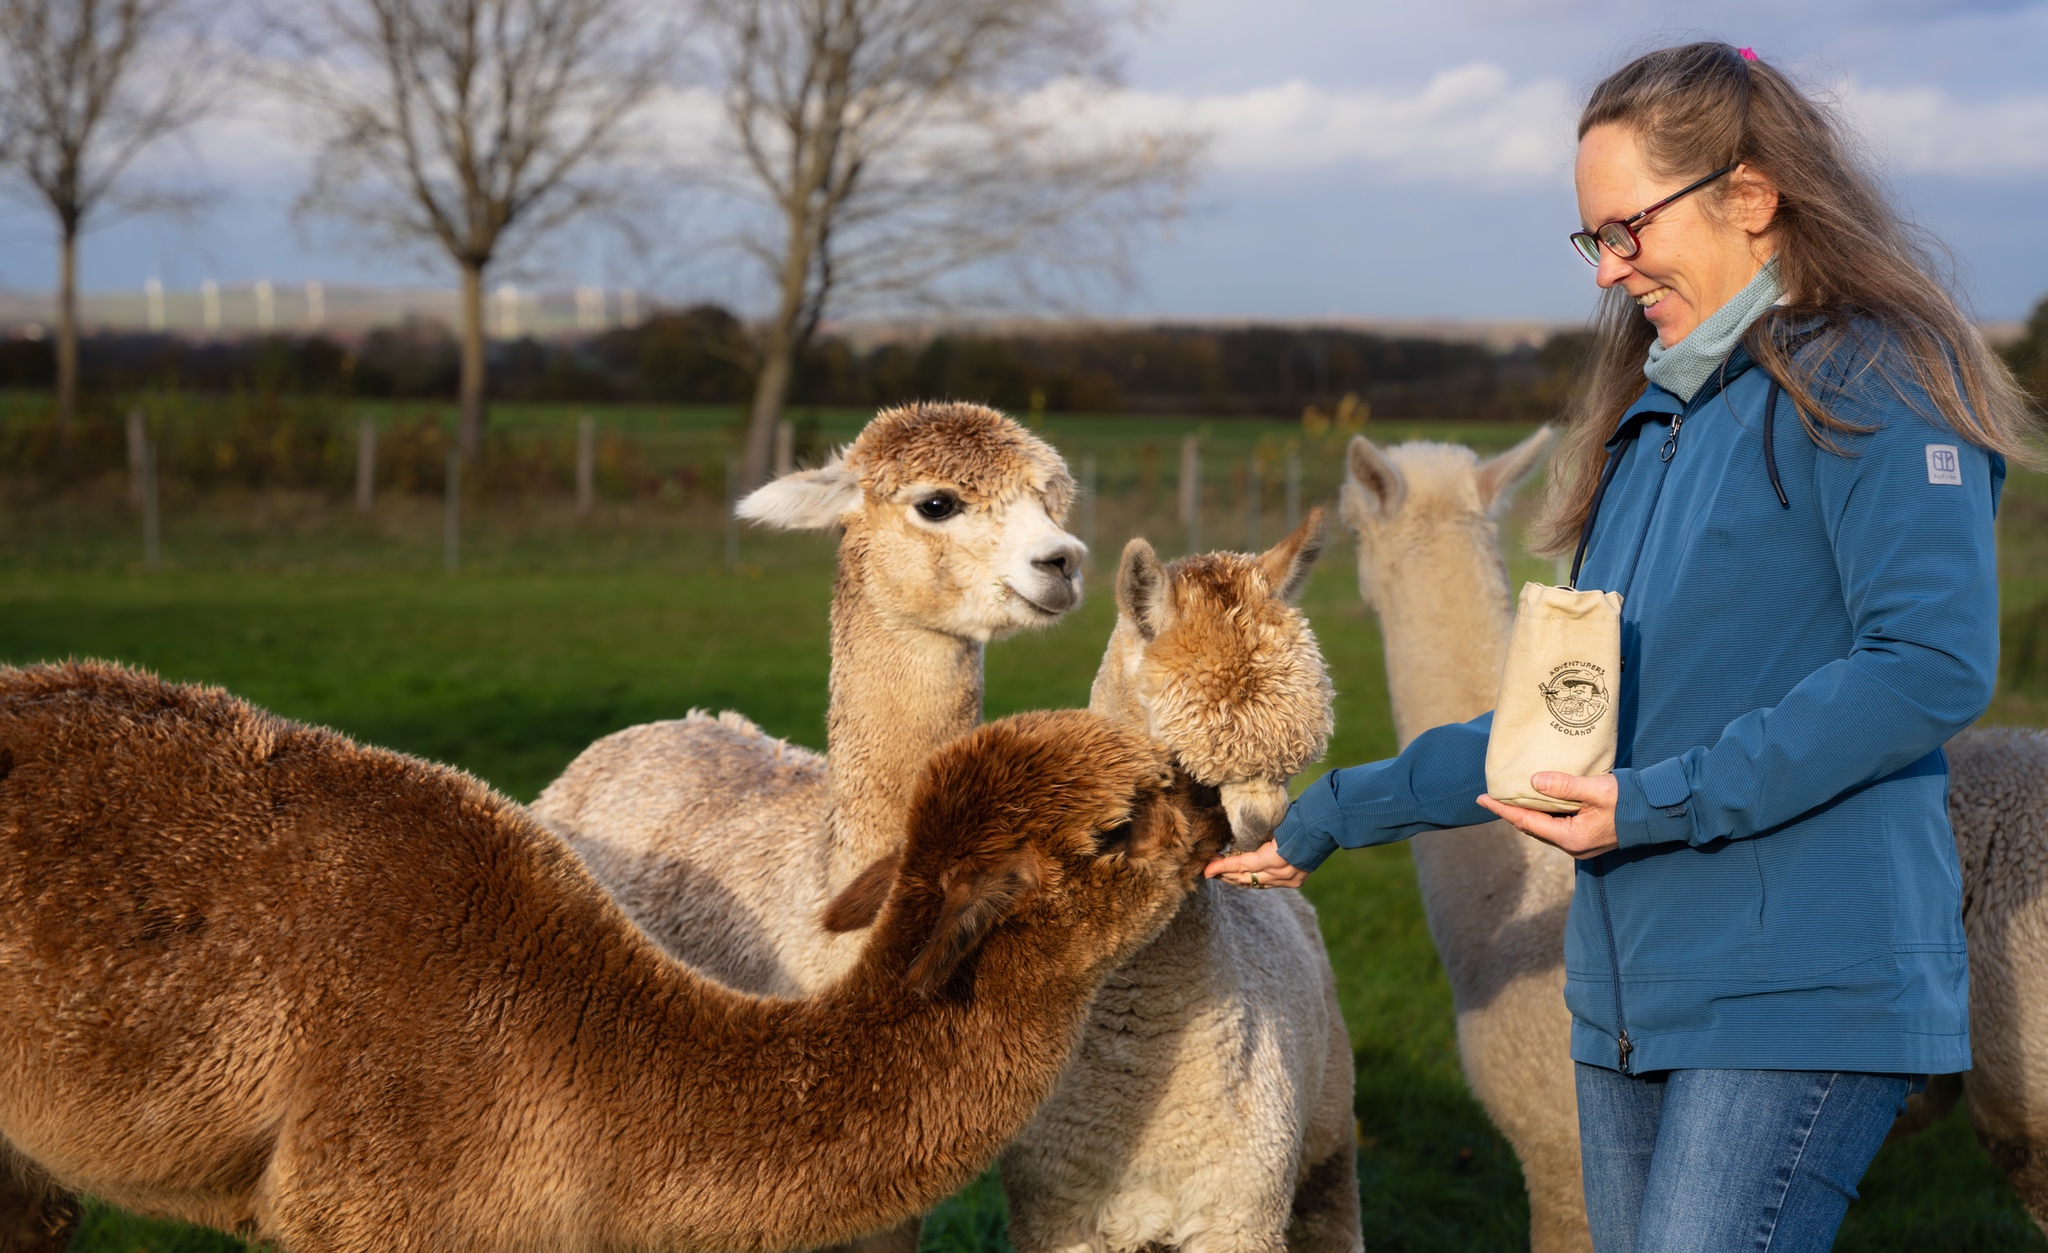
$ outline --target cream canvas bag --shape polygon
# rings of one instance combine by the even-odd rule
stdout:
[[[1485,763],[1488,794],[1507,803],[1557,814],[1575,813],[1581,804],[1536,793],[1530,781],[1537,771],[1556,771],[1580,776],[1601,774],[1612,768],[1617,746],[1617,696],[1620,671],[1620,593],[1531,584],[1522,587],[1494,714]]]

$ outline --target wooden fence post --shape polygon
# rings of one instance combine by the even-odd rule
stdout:
[[[576,511],[579,516],[589,516],[594,508],[595,423],[593,416],[585,415],[579,418],[578,427],[576,474]]]
[[[140,407],[132,407],[127,415],[126,428],[127,458],[129,473],[129,495],[131,504],[138,509],[143,506],[145,493],[144,482],[147,434],[145,413]]]
[[[359,420],[358,451],[356,471],[355,498],[358,511],[369,515],[374,505],[377,428],[375,418],[364,416]]]
[[[1078,503],[1080,512],[1081,539],[1089,554],[1086,559],[1089,565],[1093,566],[1093,555],[1096,542],[1097,464],[1094,451],[1085,451],[1081,458],[1081,478]]]
[[[1245,502],[1247,526],[1247,553],[1258,553],[1262,551],[1261,538],[1262,487],[1260,460],[1255,450],[1247,460]]]
[[[724,543],[724,563],[727,569],[736,569],[739,564],[739,521],[736,510],[740,495],[741,462],[737,456],[728,455],[726,462],[726,497]]]
[[[459,572],[460,564],[461,496],[461,456],[458,448],[452,447],[447,452],[445,479],[444,525],[444,570],[451,574]]]
[[[1200,552],[1201,475],[1199,436],[1190,434],[1182,441],[1179,492],[1180,519],[1186,530],[1187,553]]]
[[[787,418],[778,421],[775,433],[772,473],[778,478],[794,471],[794,424]]]
[[[1298,452],[1290,451],[1287,457],[1285,472],[1285,505],[1287,533],[1291,534],[1298,525],[1301,517],[1301,460]]]
[[[156,571],[161,568],[160,524],[160,508],[157,447],[145,434],[142,444],[142,508],[145,570]]]

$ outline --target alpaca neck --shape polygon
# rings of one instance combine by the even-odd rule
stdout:
[[[876,859],[900,848],[910,797],[927,758],[939,746],[979,725],[982,701],[982,644],[933,630],[887,615],[872,601],[862,576],[861,552],[842,553],[831,612],[830,704],[827,729],[831,808],[826,890],[835,893]]]
[[[745,996],[673,967],[666,994],[651,986],[647,1006],[676,1025],[664,1033],[628,1033],[648,1041],[652,1055],[633,1063],[646,1110],[668,1107],[699,1111],[670,1124],[632,1174],[667,1181],[657,1192],[628,1200],[627,1228],[649,1235],[648,1244],[757,1249],[819,1247],[928,1209],[971,1180],[1024,1125],[1058,1080],[1100,974],[1064,928],[1009,929],[990,940],[975,960],[971,993],[923,997],[904,984],[903,975],[939,917],[939,897],[928,894],[919,902],[892,901],[856,966],[834,987],[806,1001],[779,1001]]]
[[[1430,543],[1402,551],[1380,569],[1374,592],[1383,635],[1391,705],[1398,742],[1403,748],[1423,731],[1449,723],[1468,721],[1493,707],[1510,627],[1507,576],[1492,523],[1476,521],[1460,528],[1443,528]]]

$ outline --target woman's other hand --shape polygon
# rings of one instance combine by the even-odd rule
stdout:
[[[1225,881],[1241,887],[1269,888],[1274,887],[1299,888],[1305,883],[1308,873],[1291,865],[1278,854],[1276,843],[1269,841],[1252,852],[1213,859],[1205,868],[1205,876],[1211,878],[1222,877]]]
[[[1613,774],[1574,776],[1556,772],[1539,772],[1531,777],[1531,785],[1542,794],[1565,800],[1581,801],[1580,811],[1570,815],[1556,815],[1504,803],[1486,794],[1477,798],[1478,803],[1523,833],[1554,846],[1581,860],[1593,857],[1619,847],[1614,820],[1619,786]],[[1212,862],[1208,870],[1212,875],[1220,862]]]

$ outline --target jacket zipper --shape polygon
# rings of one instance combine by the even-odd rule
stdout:
[[[1603,874],[1595,877],[1596,893],[1599,898],[1610,959],[1615,1017],[1618,1036],[1618,1064],[1622,1074],[1631,1074],[1630,1058],[1633,1048],[1625,1024],[1621,978],[1618,956],[1618,947],[1613,928],[1605,878]]]
[[[1605,936],[1609,953],[1618,1048],[1618,1066],[1621,1073],[1632,1074],[1630,1058],[1634,1048],[1626,1029],[1620,965],[1605,876],[1595,876],[1596,894],[1599,899]],[[1632,591],[1633,580],[1668,476],[1668,465],[1674,457],[1680,432],[1685,415],[1681,413],[1672,416],[1668,434],[1659,451],[1660,461],[1666,464],[1666,470],[1661,474],[1624,582],[1624,598]]]

